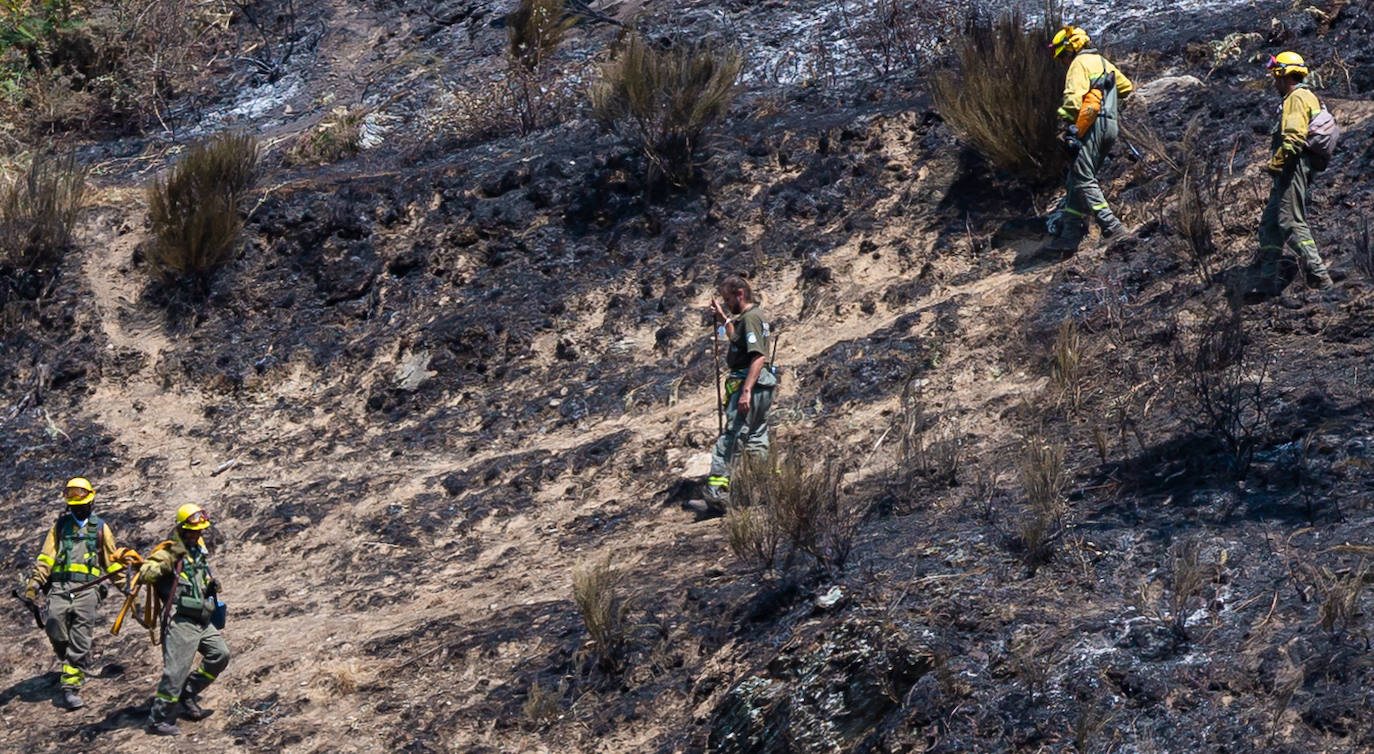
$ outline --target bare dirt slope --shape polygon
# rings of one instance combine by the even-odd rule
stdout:
[[[1108,191],[1138,233],[1063,261],[1034,255],[1047,194],[1030,192],[963,149],[910,76],[801,87],[758,59],[708,165],[709,187],[651,201],[634,154],[576,112],[544,132],[469,143],[433,128],[445,92],[491,74],[503,31],[487,3],[312,5],[323,36],[290,76],[211,105],[214,116],[259,128],[273,143],[240,258],[219,274],[205,302],[169,299],[137,263],[145,232],[140,189],[168,144],[151,137],[128,162],[110,161],[52,296],[5,310],[0,563],[13,572],[28,567],[66,476],[88,474],[121,541],[145,550],[165,537],[174,507],[195,500],[214,518],[235,660],[207,697],[216,714],[168,743],[140,730],[161,662],[145,635],[103,636],[84,711],[54,709],[55,671],[44,639],[12,608],[0,628],[0,749],[55,752],[73,741],[123,751],[905,751],[1354,751],[1370,744],[1362,593],[1339,613],[1338,584],[1362,584],[1369,491],[1371,296],[1358,273],[1337,292],[1233,309],[1226,281],[1248,260],[1271,103],[1238,63],[1197,58],[1219,28],[1292,30],[1281,42],[1343,52],[1351,78],[1328,94],[1347,126],[1347,150],[1314,202],[1319,239],[1340,267],[1353,267],[1356,218],[1371,210],[1370,147],[1369,10],[1338,8],[1329,28],[1285,7],[1219,12],[1146,48],[1142,28],[1119,51],[1140,82],[1178,72],[1213,75],[1207,90],[1184,90],[1133,112],[1158,135],[1142,162],[1111,165]],[[779,446],[844,463],[843,495],[870,510],[842,573],[797,567],[762,575],[733,557],[721,522],[695,524],[674,505],[705,468],[715,402],[705,307],[721,273],[749,271],[781,335],[786,378],[774,411]],[[1239,472],[1201,419],[1187,365],[1198,340],[1238,312],[1262,389],[1252,468]],[[1211,125],[1198,149],[1225,169],[1214,280],[1192,269],[1174,221],[1176,142],[1192,112]],[[280,151],[331,108],[324,95],[375,105],[395,119],[385,145],[331,166],[283,167]],[[1027,442],[1065,445],[1069,507],[1047,563],[1026,557],[1020,460]],[[623,576],[632,628],[620,667],[602,665],[571,599],[574,568],[607,561]],[[781,46],[799,8],[644,3],[649,25],[676,22]],[[899,438],[904,385],[961,450],[953,482],[904,473]],[[1083,388],[1076,410],[1053,395],[1049,350],[1065,319],[1082,332]],[[571,68],[603,52],[617,32],[610,24],[583,24],[563,53]],[[1179,542],[1195,544],[1205,584],[1176,604]],[[834,586],[843,597],[832,609],[815,605]],[[828,34],[859,33],[826,15]]]

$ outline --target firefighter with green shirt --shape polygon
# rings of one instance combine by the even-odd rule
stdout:
[[[104,586],[77,592],[78,587],[124,567],[117,561],[114,535],[107,524],[92,511],[96,492],[86,478],[72,478],[64,489],[66,509],[48,533],[27,584],[24,595],[30,602],[35,601],[40,590],[47,590],[49,616],[44,628],[54,651],[63,664],[60,680],[63,706],[71,711],[85,706],[79,694],[89,668],[94,627]]]
[[[1314,288],[1328,288],[1334,283],[1329,270],[1320,256],[1305,217],[1314,169],[1313,156],[1307,150],[1309,124],[1322,111],[1319,100],[1303,81],[1309,72],[1304,61],[1296,52],[1287,51],[1270,58],[1268,68],[1273,77],[1275,90],[1283,99],[1278,120],[1271,133],[1271,159],[1266,169],[1273,177],[1271,191],[1262,215],[1259,231],[1260,249],[1259,281],[1252,292],[1259,294],[1277,294],[1287,283],[1279,279],[1279,265],[1285,244],[1293,248],[1303,263],[1307,283]]]
[[[1049,231],[1054,236],[1043,249],[1067,255],[1076,252],[1087,230],[1087,221],[1090,216],[1098,225],[1103,239],[1124,233],[1124,226],[1111,210],[1098,182],[1097,175],[1119,134],[1119,103],[1133,93],[1133,84],[1119,69],[1090,47],[1090,37],[1081,27],[1065,26],[1054,37],[1050,45],[1055,58],[1068,69],[1058,115],[1066,124],[1065,142],[1076,151],[1066,182],[1066,195],[1050,218]]]
[[[177,524],[169,544],[156,549],[140,568],[140,579],[156,589],[164,614],[162,650],[164,669],[151,706],[147,729],[149,733],[172,736],[181,733],[176,725],[178,703],[184,717],[200,721],[212,713],[199,705],[200,695],[228,665],[230,652],[216,625],[219,586],[208,565],[208,552],[201,538],[211,524],[201,506],[187,502],[176,513]],[[198,651],[202,657],[201,666],[191,670]]]
[[[742,277],[732,276],[724,280],[719,289],[724,306],[712,298],[712,305],[717,324],[723,324],[729,345],[725,363],[729,372],[725,384],[724,428],[713,449],[704,500],[689,502],[686,507],[697,515],[698,520],[723,515],[728,497],[731,468],[740,443],[754,458],[767,456],[769,441],[767,418],[776,378],[767,364],[771,336],[769,325],[755,300],[751,285]]]

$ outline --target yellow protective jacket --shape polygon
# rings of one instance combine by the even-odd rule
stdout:
[[[1119,99],[1124,101],[1134,90],[1132,82],[1116,67],[1095,51],[1086,50],[1077,54],[1070,63],[1067,71],[1061,106],[1057,112],[1062,119],[1070,123],[1076,122],[1083,98],[1091,88],[1092,81],[1108,72],[1114,72],[1116,76],[1116,88]]]
[[[1285,98],[1281,107],[1279,120],[1272,131],[1271,148],[1274,152],[1271,162],[1271,169],[1280,170],[1285,166],[1288,160],[1299,154],[1306,148],[1309,128],[1311,122],[1321,110],[1320,102],[1314,93],[1305,85],[1297,85]]]
[[[48,532],[41,550],[36,559],[30,581],[41,589],[50,581],[56,568],[94,578],[106,573],[121,570],[124,566],[115,559],[116,543],[111,529],[104,521],[93,515],[87,520],[87,526],[99,525],[97,562],[93,565],[82,563],[58,564],[58,525],[54,525]],[[66,522],[61,520],[59,525]]]

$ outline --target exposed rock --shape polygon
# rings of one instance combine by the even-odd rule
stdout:
[[[785,649],[760,673],[747,677],[728,691],[712,716],[709,750],[724,754],[851,751],[857,744],[883,731],[887,716],[900,713],[899,700],[935,664],[927,642],[907,628],[853,617],[829,632]]]
[[[1167,94],[1204,86],[1203,82],[1197,77],[1190,75],[1176,75],[1163,77],[1138,84],[1132,99],[1139,98],[1147,103],[1158,100]]]

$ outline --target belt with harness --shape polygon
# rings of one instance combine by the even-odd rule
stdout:
[[[748,369],[731,370],[724,383],[724,392],[721,402],[721,406],[728,406],[734,395],[741,389],[743,382],[748,376]],[[760,384],[756,382],[755,389],[771,389],[777,387],[781,380],[781,371],[775,362],[777,350],[778,338],[774,337],[772,341],[772,356],[760,372],[760,380],[765,372],[772,378],[770,384]]]

